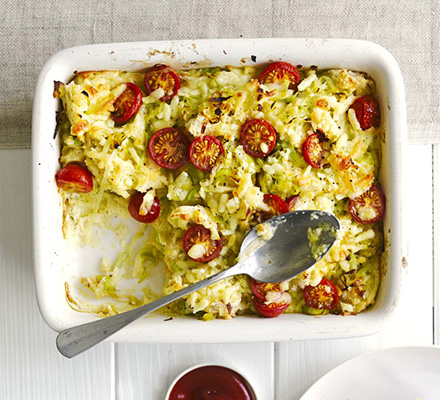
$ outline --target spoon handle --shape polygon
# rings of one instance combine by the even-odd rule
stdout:
[[[114,316],[67,329],[59,333],[56,340],[57,347],[61,354],[68,358],[71,358],[94,346],[112,335],[127,325],[144,315],[154,311],[180,298],[225,278],[241,273],[240,264],[236,265],[198,282],[143,306]]]

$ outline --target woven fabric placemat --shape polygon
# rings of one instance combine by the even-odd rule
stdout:
[[[402,1],[382,0],[369,1],[251,0],[228,1],[212,0],[199,1],[191,0],[134,0],[130,2],[89,0],[74,1],[68,0],[42,0],[31,2],[20,0],[3,0],[0,22],[0,148],[29,148],[31,143],[31,127],[32,103],[36,80],[43,65],[52,54],[64,48],[87,44],[132,41],[182,39],[253,37],[276,37],[349,38],[369,40],[384,46],[395,56],[403,72],[406,89],[410,143],[440,143],[440,99],[438,95],[440,87],[440,3],[435,0]]]

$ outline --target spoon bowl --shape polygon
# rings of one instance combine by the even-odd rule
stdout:
[[[335,216],[327,212],[306,210],[287,213],[272,218],[262,224],[270,234],[270,238],[267,239],[258,234],[258,227],[253,229],[246,237],[242,244],[240,251],[240,257],[247,266],[245,273],[257,280],[266,283],[280,282],[294,277],[311,267],[328,252],[336,239],[337,233],[340,228],[339,222]]]
[[[135,320],[189,294],[227,277],[241,274],[245,274],[259,281],[266,283],[280,282],[294,277],[311,267],[324,256],[335,242],[340,225],[336,217],[329,213],[321,211],[311,211],[298,211],[276,216],[256,226],[248,233],[241,246],[237,264],[205,279],[136,309],[107,318],[64,330],[57,337],[56,341],[58,350],[65,356],[69,358],[77,355],[99,343]]]

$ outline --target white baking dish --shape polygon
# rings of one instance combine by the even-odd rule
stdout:
[[[80,256],[64,239],[61,231],[62,217],[61,199],[53,177],[58,168],[59,140],[53,138],[58,101],[53,98],[53,81],[70,81],[74,71],[111,69],[138,70],[157,63],[166,63],[177,69],[195,66],[253,65],[278,60],[288,61],[296,65],[316,65],[320,68],[345,68],[367,72],[376,80],[386,132],[380,178],[387,200],[387,209],[384,221],[387,264],[375,306],[359,315],[346,317],[331,315],[316,317],[298,314],[284,315],[274,319],[264,319],[251,316],[205,322],[189,317],[181,317],[166,321],[164,316],[157,315],[139,320],[111,337],[115,341],[178,343],[193,343],[259,341],[279,341],[362,336],[382,330],[395,311],[399,294],[404,261],[402,229],[402,152],[407,132],[403,80],[395,59],[382,47],[366,41],[324,39],[229,39],[225,40],[176,41],[125,43],[85,46],[63,50],[53,56],[43,68],[38,81],[34,103],[33,126],[33,199],[34,223],[34,258],[37,293],[41,312],[48,325],[56,331],[95,320],[96,315],[74,311],[67,303],[64,284],[85,271],[89,264],[96,262],[96,252],[91,251]]]

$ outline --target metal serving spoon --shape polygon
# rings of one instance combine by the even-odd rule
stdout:
[[[135,309],[110,317],[64,330],[58,336],[56,342],[59,351],[66,357],[71,358],[94,346],[137,319],[191,293],[227,277],[244,274],[264,283],[273,283],[283,281],[294,277],[312,266],[327,253],[335,241],[340,225],[336,217],[329,213],[320,211],[297,211],[273,217],[263,223],[270,234],[267,240],[258,234],[256,228],[252,229],[243,241],[240,250],[239,262],[234,266],[155,301]],[[311,245],[308,235],[309,229],[317,229],[318,241]]]

